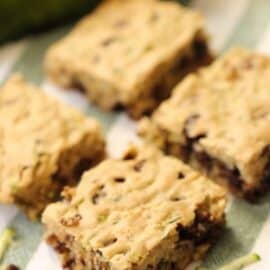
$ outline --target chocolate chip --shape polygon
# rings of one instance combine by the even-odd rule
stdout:
[[[103,254],[101,250],[97,249],[96,252],[99,256],[102,256]]]
[[[260,156],[261,157],[265,157],[267,155],[268,156],[269,155],[270,157],[270,145],[266,145],[262,150]]]
[[[61,218],[60,222],[63,226],[70,227],[74,227],[78,226],[80,221],[82,218],[83,217],[79,214],[75,214],[74,216],[69,217],[65,217]]]
[[[206,153],[203,151],[196,151],[194,152],[196,159],[197,160],[198,160],[201,165],[209,171],[210,171],[212,167],[214,162],[212,158]]]
[[[196,58],[203,57],[207,54],[208,50],[208,48],[205,41],[203,40],[197,39],[199,40],[196,40],[193,44],[194,51],[196,56]]]
[[[69,259],[66,261],[65,262],[63,266],[64,268],[64,270],[69,270],[74,269],[75,263],[76,265],[75,259],[71,258],[73,259]]]
[[[123,160],[132,160],[136,158],[138,154],[137,150],[133,148],[130,148],[132,149],[128,149],[130,150],[126,152],[123,157]]]
[[[93,204],[97,204],[98,202],[99,197],[100,198],[99,194],[94,194],[92,198],[92,202]]]
[[[179,172],[178,175],[178,179],[182,179],[186,176],[182,173],[184,172]]]
[[[98,204],[100,199],[106,196],[106,194],[104,190],[102,189],[104,189],[104,185],[101,185],[98,189],[96,193],[93,195],[92,199],[92,203],[94,204]]]
[[[125,178],[121,177],[118,177],[114,178],[114,181],[118,183],[123,183],[127,180]]]
[[[79,179],[83,172],[90,168],[92,166],[93,162],[91,159],[87,158],[83,158],[74,166],[73,171],[73,175],[75,179]]]
[[[236,188],[236,190],[242,190],[243,188],[244,182],[241,178],[240,172],[238,168],[236,167],[232,169],[228,169],[225,165],[219,162],[219,171],[220,175],[229,181],[230,185],[232,188]]]
[[[223,223],[223,221],[218,222],[214,222],[211,217],[209,213],[205,211],[204,212],[200,212],[196,211],[196,216],[193,224],[187,227],[181,226],[183,225],[178,225],[177,230],[179,234],[179,241],[187,240],[191,240],[196,244],[194,245],[199,245],[213,241],[215,241],[220,233]]]
[[[169,199],[172,201],[178,201],[182,200],[178,197],[177,197],[174,196]]]
[[[137,162],[134,166],[134,170],[138,172],[140,172],[143,167],[144,163],[145,165],[146,160],[141,160]]]
[[[66,243],[60,242],[59,242],[55,245],[53,245],[53,248],[60,254],[64,254],[69,252],[69,250],[65,244]]]
[[[124,110],[124,108],[125,108],[123,104],[119,102],[117,102],[113,107],[113,111],[119,112]]]
[[[71,88],[75,89],[81,93],[85,93],[86,92],[86,88],[85,87],[79,80],[73,79],[72,83]]]
[[[106,39],[102,41],[101,45],[104,47],[106,47],[110,45],[117,40],[116,39],[115,37],[110,37],[106,38]]]
[[[80,257],[80,262],[85,268],[87,265],[85,259],[82,257]]]

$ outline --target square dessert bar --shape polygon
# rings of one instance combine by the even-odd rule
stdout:
[[[23,209],[33,219],[44,209],[46,205],[59,195],[61,188],[66,185],[75,184],[82,172],[101,160],[104,154],[104,142],[100,127],[96,121],[86,117],[67,105],[62,104],[50,97],[45,95],[41,90],[25,82],[23,78],[17,75],[8,80],[0,91],[0,203],[14,203]]]
[[[175,155],[196,168],[200,169],[214,179],[220,180],[228,186],[237,194],[251,200],[257,198],[260,193],[270,186],[270,58],[241,48],[237,48],[230,51],[210,66],[201,70],[195,74],[190,75],[176,87],[171,98],[162,104],[151,118],[142,120],[140,127],[140,132],[146,139],[158,145],[167,153]]]
[[[45,67],[49,76],[57,83],[66,88],[75,88],[83,90],[91,101],[97,104],[105,110],[124,108],[134,117],[139,117],[143,114],[149,113],[164,99],[168,97],[173,87],[183,76],[201,66],[209,63],[212,57],[207,44],[207,37],[204,31],[204,21],[200,14],[192,10],[183,7],[172,1],[140,0],[112,0],[106,1],[91,14],[86,17],[64,38],[52,46],[47,53],[45,61]]]
[[[174,157],[165,156],[155,148],[148,147],[141,149],[131,148],[122,160],[106,160],[84,174],[81,181],[76,189],[65,190],[63,201],[49,205],[43,215],[43,221],[46,226],[46,237],[48,242],[61,256],[65,269],[96,270],[106,269],[123,270],[138,269],[142,270],[153,269],[183,269],[192,261],[201,258],[216,239],[224,224],[224,210],[226,203],[226,193],[224,189],[193,170]]]

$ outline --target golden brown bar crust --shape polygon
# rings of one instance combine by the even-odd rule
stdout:
[[[195,74],[189,76],[175,88],[174,93],[170,99],[162,103],[151,118],[143,120],[140,126],[140,132],[148,141],[153,142],[163,148],[167,153],[174,154],[195,167],[200,169],[215,179],[219,179],[231,188],[235,193],[248,199],[256,198],[258,194],[270,186],[270,109],[270,79],[270,59],[263,55],[240,48],[236,48],[227,53],[208,68],[203,69]]]
[[[106,160],[93,169],[85,173],[77,189],[65,193],[65,200],[48,206],[43,215],[43,221],[46,226],[46,237],[48,241],[62,257],[64,267],[74,270],[82,270],[91,269],[95,270],[108,269],[126,270],[167,269],[184,269],[191,261],[200,259],[217,237],[224,223],[224,210],[226,203],[225,190],[193,170],[175,158],[163,155],[160,151],[150,147],[145,147],[141,149],[131,148],[122,160]]]
[[[14,203],[23,208],[28,215],[33,218],[37,216],[44,208],[49,203],[59,194],[60,190],[64,185],[75,184],[83,170],[87,169],[101,160],[104,154],[104,141],[99,124],[93,119],[84,117],[83,115],[67,105],[58,102],[52,98],[46,95],[39,89],[34,86],[29,84],[20,76],[16,75],[9,79],[1,89],[0,94],[0,199],[1,203]]]
[[[146,113],[150,113],[161,101],[169,96],[172,88],[186,74],[211,61],[212,57],[207,44],[207,37],[204,31],[204,24],[203,19],[199,13],[183,7],[172,1],[138,0],[111,0],[104,3],[91,14],[86,17],[64,38],[52,46],[48,51],[45,61],[45,67],[49,76],[60,85],[67,88],[73,87],[83,89],[90,100],[106,110],[110,110],[121,107],[127,109],[130,115],[137,118]]]

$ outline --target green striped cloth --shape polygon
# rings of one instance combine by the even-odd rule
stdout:
[[[4,81],[10,73],[17,72],[23,73],[28,80],[40,85],[50,94],[54,94],[58,98],[99,119],[103,124],[109,143],[108,149],[115,156],[129,140],[136,140],[133,123],[123,114],[107,114],[103,113],[93,106],[88,104],[80,94],[63,92],[46,80],[42,70],[42,63],[45,50],[49,45],[67,32],[71,26],[68,26],[37,37],[25,40],[0,48],[0,80]],[[208,31],[212,34],[212,45],[219,53],[232,46],[239,45],[255,49],[270,54],[270,0],[193,0],[189,5],[200,10],[206,15]],[[266,196],[259,204],[251,205],[241,200],[232,199],[227,212],[227,226],[216,246],[211,249],[204,263],[208,270],[214,269],[235,258],[243,255],[251,251],[256,251],[262,256],[262,262],[247,269],[270,270],[270,227],[270,196]],[[9,226],[15,228],[19,239],[11,246],[4,259],[4,263],[13,263],[27,270],[47,270],[62,269],[54,253],[42,240],[43,228],[41,224],[29,222],[19,210],[12,206],[0,206],[0,231]]]

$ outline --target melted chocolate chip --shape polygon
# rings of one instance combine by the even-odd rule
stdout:
[[[120,102],[116,103],[113,107],[113,111],[119,112],[124,110],[125,108],[125,106],[121,103]]]
[[[178,178],[179,179],[183,179],[185,176],[183,172],[179,172],[178,175],[177,179]]]
[[[83,172],[90,168],[92,166],[93,162],[91,159],[87,158],[82,158],[75,166],[73,169],[73,175],[75,179],[79,179]]]
[[[225,165],[220,162],[219,163],[219,171],[220,175],[229,181],[231,187],[235,188],[237,190],[242,190],[244,182],[243,181],[241,178],[240,172],[238,168],[228,169]]]
[[[197,151],[193,154],[195,154],[196,158],[202,166],[208,170],[209,172],[212,168],[213,164],[213,159],[207,154],[203,151]]]
[[[71,88],[75,89],[81,93],[84,93],[82,94],[86,93],[86,89],[84,85],[79,81],[75,79],[72,81],[72,83]]]
[[[178,225],[179,240],[180,242],[184,240],[192,240],[195,244],[196,245],[200,245],[204,243],[211,242],[215,241],[220,233],[223,222],[221,223],[216,223],[211,220],[211,216],[206,212],[196,212],[196,216],[193,225],[192,225],[188,227],[183,227],[182,225]]]
[[[196,57],[204,57],[207,53],[208,55],[208,48],[206,42],[203,40],[197,39],[199,40],[197,40],[193,43],[193,47],[196,55]]]

